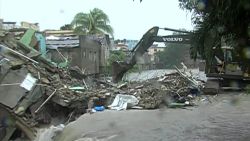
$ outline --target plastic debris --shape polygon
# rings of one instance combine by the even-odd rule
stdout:
[[[120,94],[116,95],[116,96],[112,104],[109,106],[108,107],[113,110],[127,110],[125,109],[130,108],[137,105],[139,102],[139,101],[135,96],[131,95],[125,95]]]
[[[105,107],[103,106],[96,106],[93,108],[97,111],[104,111],[105,109]]]
[[[23,82],[22,82],[20,86],[24,88],[28,91],[30,91],[34,86],[37,80],[36,78],[32,77],[32,76],[29,72],[26,76],[26,77]]]

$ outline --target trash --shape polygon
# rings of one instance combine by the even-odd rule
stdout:
[[[84,90],[86,88],[82,87],[69,87],[70,90]]]
[[[193,96],[189,94],[187,97],[187,98],[191,99],[195,98]]]
[[[32,77],[32,76],[29,72],[26,76],[26,77],[23,82],[22,82],[20,86],[24,88],[28,91],[32,91],[31,90],[35,84],[37,80],[36,78]]]
[[[137,105],[139,102],[139,101],[135,96],[129,95],[125,95],[120,94],[116,95],[116,96],[112,104],[109,106],[108,107],[113,110],[127,110],[125,109],[130,108]]]
[[[190,102],[189,101],[185,101],[185,105],[190,105]]]
[[[127,86],[127,83],[124,83],[118,86],[116,87],[119,89],[120,89]]]
[[[37,134],[37,139],[36,137],[35,141],[54,141],[54,137],[60,133],[64,129],[65,125],[61,124],[57,126],[53,126],[53,125],[47,129],[43,129],[39,130]]]
[[[91,109],[90,113],[96,113],[97,111],[95,109]]]
[[[165,75],[164,77],[161,77],[157,80],[161,82],[163,81],[167,78]]]
[[[167,106],[170,108],[181,108],[187,105],[184,103],[172,103]]]
[[[175,68],[180,75],[184,78],[186,79],[193,84],[194,87],[201,88],[205,86],[203,84],[202,86],[202,82],[201,84],[200,82],[196,80],[191,71],[189,72],[188,73],[187,68],[184,68],[182,72],[179,68],[178,69],[175,65]],[[184,65],[183,67],[185,67]]]
[[[135,106],[131,107],[131,109],[143,109],[143,107],[138,106]]]
[[[110,96],[112,94],[110,93],[105,93],[106,96]]]
[[[136,89],[140,89],[144,87],[144,85],[140,85],[135,87]]]
[[[35,113],[39,112],[40,109],[53,97],[57,90],[56,88],[52,94],[50,94],[50,95],[39,107],[35,112]]]
[[[25,111],[24,107],[18,107],[18,109],[14,111],[15,114],[20,115],[24,113]]]
[[[93,108],[97,111],[104,111],[105,109],[105,107],[103,106],[96,106]]]

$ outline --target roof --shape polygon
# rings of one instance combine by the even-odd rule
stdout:
[[[74,36],[74,31],[72,30],[45,30],[44,33],[47,34],[73,34]]]
[[[16,24],[16,22],[3,22],[3,24]]]
[[[165,48],[166,47],[164,43],[155,43],[149,48]]]
[[[63,48],[72,48],[79,47],[79,40],[78,38],[75,38],[71,39],[64,39],[50,40],[46,40],[46,44],[48,49],[52,49]]]
[[[109,44],[110,43],[109,38],[110,37],[106,34],[103,35],[103,34],[99,35],[90,35],[86,36],[87,38],[98,42],[102,44],[102,45],[105,44]]]

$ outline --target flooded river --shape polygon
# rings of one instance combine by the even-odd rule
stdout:
[[[245,95],[237,96],[231,96],[231,94],[221,95],[214,98],[209,98],[212,103],[202,99],[198,107],[192,107],[185,109],[172,109],[164,108],[157,110],[144,110],[140,111],[136,110],[120,111],[106,111],[99,113],[91,114],[85,114],[76,121],[66,126],[66,127],[62,133],[57,139],[57,141],[167,141],[241,141],[246,141],[250,140],[250,96]]]

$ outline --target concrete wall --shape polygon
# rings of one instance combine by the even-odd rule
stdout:
[[[108,57],[109,59],[111,44],[109,38],[109,36],[108,35],[104,35],[101,40],[102,40],[101,43],[101,50],[100,67],[105,67],[107,63]]]
[[[99,43],[91,39],[86,36],[80,36],[79,38],[80,42],[81,54],[81,67],[86,70],[84,71],[88,74],[96,74],[100,72],[99,70],[101,54],[100,55],[101,50],[100,45]]]
[[[21,21],[21,28],[25,28],[29,29],[30,28],[34,30],[39,31],[40,29],[40,28],[38,24],[39,23],[31,23],[23,21],[22,23]]]
[[[151,55],[155,55],[155,53],[162,51],[164,51],[165,47],[150,47],[148,50],[148,54]]]
[[[71,63],[70,65],[73,66],[77,66],[81,67],[81,64],[80,47],[76,47],[78,48],[62,48],[64,49],[60,48],[58,49],[60,53],[61,53],[67,58],[68,58]],[[50,57],[52,61],[58,63],[63,62],[65,61],[58,52],[58,51],[54,49],[50,49],[48,54],[49,54]]]
[[[96,37],[91,36],[87,36],[81,35],[83,36],[79,36],[79,47],[69,48],[65,47],[61,48],[59,48],[59,50],[65,57],[69,57],[69,59],[71,62],[71,66],[77,66],[81,68],[86,71],[84,72],[87,74],[96,74],[101,73],[102,69],[104,71],[106,64],[107,66],[107,61],[109,57],[110,47],[110,43],[109,38],[108,36]],[[59,54],[55,49],[50,49],[50,52],[51,60],[58,63],[63,61],[62,57]]]

